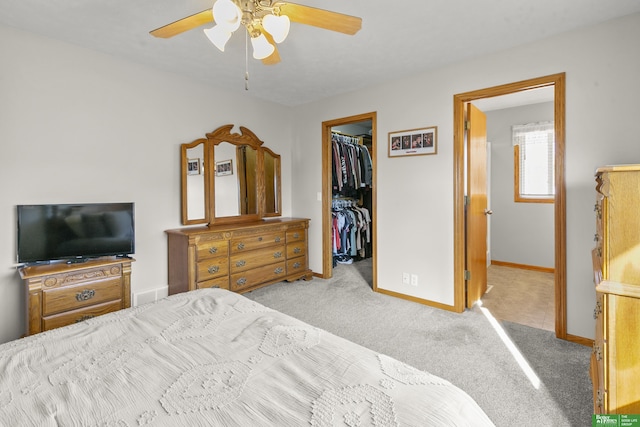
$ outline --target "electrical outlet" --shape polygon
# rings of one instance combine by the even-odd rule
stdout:
[[[409,285],[410,283],[410,274],[408,273],[404,273],[403,272],[402,277],[403,284],[405,284]]]
[[[414,274],[412,274],[411,277],[411,285],[414,286],[418,286],[418,275]]]

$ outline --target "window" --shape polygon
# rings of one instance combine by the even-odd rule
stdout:
[[[549,203],[553,203],[555,195],[555,176],[554,172],[555,158],[554,122],[539,123],[520,125],[513,125],[512,130],[512,137],[514,149],[514,176],[515,186],[514,197],[516,202]]]

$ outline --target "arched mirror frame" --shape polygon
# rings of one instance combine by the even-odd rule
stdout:
[[[255,221],[267,217],[281,216],[281,189],[280,156],[268,148],[262,146],[263,142],[250,130],[240,125],[240,134],[232,132],[234,125],[230,124],[222,126],[207,134],[205,139],[199,139],[187,144],[181,144],[181,180],[182,224],[187,225],[208,223],[214,224],[246,222]],[[256,150],[256,182],[257,212],[253,214],[243,214],[234,216],[216,217],[215,212],[215,162],[215,147],[224,142],[229,143],[238,147],[246,145]],[[187,209],[188,200],[186,180],[188,164],[187,149],[195,147],[200,143],[204,143],[204,160],[203,171],[205,178],[205,218],[191,219],[187,217]],[[266,213],[265,190],[265,175],[264,158],[267,153],[275,159],[274,177],[275,199],[275,212]]]

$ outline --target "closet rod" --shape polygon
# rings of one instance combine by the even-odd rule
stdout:
[[[331,131],[332,134],[341,135],[353,138],[361,138],[361,137],[353,135],[352,135],[338,131]]]
[[[356,136],[348,134],[341,132],[335,131],[331,131],[331,133],[336,135],[339,136],[343,136],[357,140],[357,142],[359,145],[363,145],[364,138],[361,136]]]

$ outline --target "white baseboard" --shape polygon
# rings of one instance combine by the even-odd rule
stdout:
[[[158,288],[144,291],[133,294],[132,303],[133,306],[136,306],[153,302],[168,296],[168,287]]]

